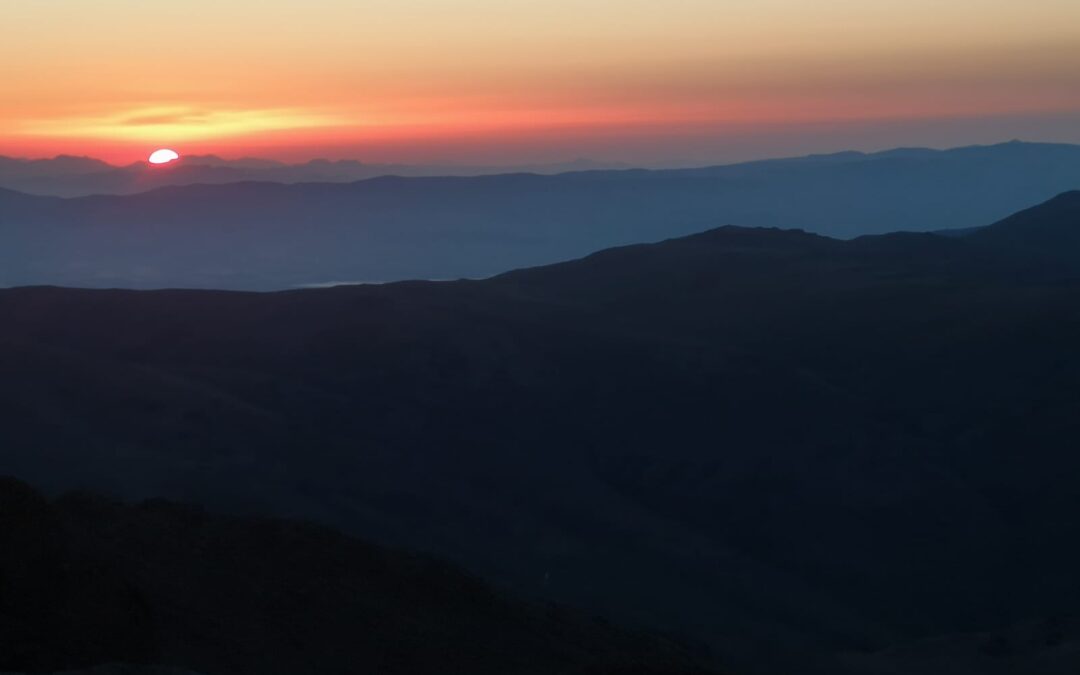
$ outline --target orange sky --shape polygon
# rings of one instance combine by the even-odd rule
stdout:
[[[1024,138],[1080,142],[1080,3],[1075,0],[816,0],[247,0],[51,0],[0,2],[0,155],[90,154],[114,161],[134,161],[160,145],[186,152],[281,157],[354,157],[374,161],[542,162],[579,156],[646,162],[721,159],[802,151],[912,144],[946,145]]]

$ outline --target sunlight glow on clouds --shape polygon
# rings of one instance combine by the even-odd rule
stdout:
[[[445,146],[467,138],[474,149],[486,143],[519,161],[534,158],[537,146],[567,158],[591,151],[576,138],[552,138],[551,129],[594,130],[597,134],[621,133],[627,147],[661,147],[638,142],[682,132],[689,126],[749,125],[739,137],[812,123],[834,123],[1026,116],[1022,124],[1002,123],[1002,133],[1018,135],[1036,119],[1080,114],[1080,3],[1075,0],[818,0],[482,0],[61,0],[0,2],[0,154],[70,152],[73,146],[121,159],[144,158],[147,144],[198,143],[203,151],[317,154],[329,148],[356,153],[379,146],[382,160],[421,158],[434,140]],[[910,134],[907,142],[929,142],[930,135]]]
[[[26,121],[21,128],[28,135],[154,142],[164,140],[175,142],[209,139],[287,130],[340,125],[343,121],[328,115],[321,115],[286,109],[252,110],[216,110],[173,107],[150,107],[97,117],[69,117]]]

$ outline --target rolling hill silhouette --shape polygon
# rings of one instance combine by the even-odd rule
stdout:
[[[526,597],[566,602],[641,627],[657,628],[708,644],[722,666],[741,673],[867,673],[924,658],[935,636],[987,633],[1069,612],[1080,602],[1080,522],[1075,485],[1080,397],[1080,265],[1074,264],[1077,194],[1069,193],[984,229],[954,236],[906,233],[838,240],[800,231],[725,227],[683,238],[606,250],[572,262],[513,272],[482,281],[419,282],[268,293],[177,291],[149,292],[27,288],[0,291],[0,368],[7,384],[0,393],[1,469],[53,491],[81,487],[130,498],[161,496],[232,511],[309,518],[389,545],[403,545],[445,556]]]
[[[992,225],[971,233],[968,239],[992,250],[1005,251],[1013,258],[1027,261],[1034,265],[1050,264],[1063,267],[1065,275],[1080,262],[1080,213],[1080,191],[1072,191],[1060,195],[1042,205],[1022,211]]]
[[[5,547],[0,567],[5,582],[0,609],[0,669],[43,672],[108,664],[163,664],[208,673],[434,673],[598,673],[705,674],[686,650],[664,639],[624,631],[557,606],[530,605],[508,599],[458,569],[420,555],[376,547],[306,523],[220,517],[192,507],[159,501],[130,506],[84,494],[73,494],[50,502],[20,482],[0,477],[0,542]]]

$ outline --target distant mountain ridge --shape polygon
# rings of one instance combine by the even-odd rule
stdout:
[[[805,164],[829,164],[902,159],[913,160],[945,157],[958,160],[981,156],[987,158],[1006,150],[1014,157],[1046,155],[1071,161],[1079,145],[1010,141],[995,145],[964,146],[945,150],[914,147],[898,148],[874,152],[850,151],[748,161],[691,168],[645,169],[622,162],[606,162],[580,158],[566,162],[497,165],[370,163],[354,160],[314,159],[296,163],[252,157],[227,159],[214,155],[188,155],[169,167],[153,167],[141,161],[119,167],[94,158],[66,155],[35,159],[0,156],[0,187],[40,195],[70,197],[98,194],[131,194],[167,185],[256,181],[289,183],[302,182],[349,182],[388,175],[408,177],[467,176],[519,173],[557,174],[583,171],[636,170],[738,173],[758,168]],[[84,186],[78,185],[81,178],[89,182]]]
[[[0,192],[0,286],[51,284],[74,286],[149,288],[173,287],[272,290],[339,282],[472,278],[579,257],[599,249],[686,235],[723,225],[793,227],[842,238],[901,230],[936,230],[982,226],[1080,185],[1080,146],[1013,143],[944,151],[907,150],[868,155],[778,160],[704,169],[668,170],[583,171],[556,175],[516,174],[464,177],[383,177],[348,183],[240,183],[169,186],[134,195],[61,199]],[[174,170],[230,171],[219,167],[178,167]]]
[[[472,176],[522,172],[553,174],[572,171],[626,168],[625,164],[584,159],[546,164],[501,165],[432,165],[367,163],[354,160],[336,160],[316,159],[300,163],[292,163],[256,158],[224,159],[214,155],[189,155],[168,165],[153,166],[141,161],[119,167],[88,157],[59,156],[54,158],[30,160],[0,156],[0,186],[27,193],[48,196],[75,197],[102,194],[123,195],[134,194],[169,185],[214,184],[257,181],[286,183],[333,182],[350,182],[389,175],[408,176]]]

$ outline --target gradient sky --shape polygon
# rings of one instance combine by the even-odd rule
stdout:
[[[0,155],[86,154],[123,162],[143,159],[154,147],[169,146],[183,152],[303,159],[318,156],[376,161],[504,163],[563,160],[579,156],[653,164],[709,162],[815,151],[915,145],[943,146],[1017,139],[1080,142],[1080,0],[397,0],[0,0]]]

